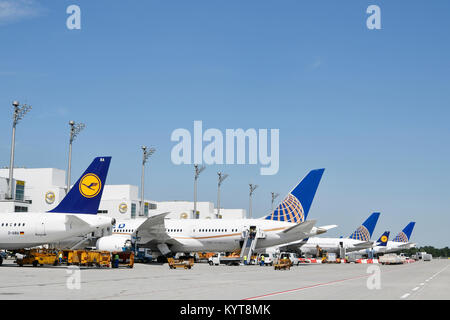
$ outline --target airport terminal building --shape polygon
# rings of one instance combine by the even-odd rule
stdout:
[[[9,178],[9,169],[0,169],[0,212],[45,212],[53,209],[65,196],[65,186],[66,172],[60,169],[52,168],[14,168],[13,193],[14,200],[6,200]],[[119,219],[134,219],[142,216],[146,217],[165,212],[172,212],[167,218],[174,219],[186,219],[192,217],[194,206],[193,201],[157,201],[145,199],[143,214],[140,209],[140,195],[138,186],[125,184],[126,185],[105,185],[99,209],[99,214],[106,215]],[[198,219],[216,219],[217,210],[213,202],[197,202]],[[222,219],[241,219],[246,217],[246,209],[228,209],[220,208],[220,215]]]

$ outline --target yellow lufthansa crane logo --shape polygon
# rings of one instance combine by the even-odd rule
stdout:
[[[48,191],[45,195],[45,200],[47,204],[53,204],[55,200],[55,193],[51,191]]]
[[[384,242],[382,243],[387,242],[387,240],[388,240],[386,236],[382,236],[381,239],[381,241]]]
[[[119,212],[123,214],[127,212],[127,208],[128,208],[126,203],[121,203],[119,206]]]
[[[79,185],[79,190],[82,195],[87,198],[92,198],[98,195],[101,189],[101,181],[98,176],[92,173],[88,173],[81,178]]]

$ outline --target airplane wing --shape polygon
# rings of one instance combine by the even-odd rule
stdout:
[[[364,241],[366,242],[357,243],[359,244],[354,244],[354,248],[357,250],[364,249],[372,248],[374,243],[373,241]]]
[[[66,215],[65,218],[65,223],[66,225],[72,227],[70,228],[77,227],[85,227],[89,225],[89,223],[78,217],[74,215]]]
[[[321,226],[316,228],[316,233],[317,235],[325,233],[329,230],[333,229],[334,228],[338,227],[338,225],[328,225],[326,226]]]
[[[164,220],[170,212],[165,212],[160,214],[150,217],[143,222],[136,230],[137,236],[141,238],[145,238],[147,240],[153,240],[164,241],[170,239],[170,238],[166,232]]]
[[[307,241],[307,239],[303,239],[303,240],[298,241],[284,245],[280,246],[279,249],[281,251],[292,251],[301,253],[301,248]]]
[[[164,244],[171,245],[180,244],[178,241],[172,238],[167,234],[164,221],[167,215],[171,212],[166,212],[150,217],[139,226],[136,230],[136,235],[138,239],[137,242],[145,247],[157,248],[158,244]]]
[[[415,246],[415,244],[410,242],[406,242],[408,243],[405,243],[397,247],[399,249],[408,249]]]
[[[307,234],[311,231],[317,221],[315,220],[308,220],[301,223],[297,224],[282,231],[282,233],[288,234],[290,233],[294,233],[298,234],[302,233],[306,235]]]

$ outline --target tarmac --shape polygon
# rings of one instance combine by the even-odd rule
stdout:
[[[393,299],[398,300],[421,299],[450,299],[450,260],[436,259],[429,262],[422,261],[400,265],[354,264],[306,264],[279,271],[269,266],[210,266],[205,263],[198,263],[190,270],[179,269],[173,270],[169,269],[167,264],[135,264],[134,268],[106,269],[88,268],[74,269],[65,266],[19,267],[10,260],[6,260],[0,268],[0,300],[41,299],[59,300],[64,299],[106,299],[195,300],[258,300],[341,299],[345,300],[364,299]]]

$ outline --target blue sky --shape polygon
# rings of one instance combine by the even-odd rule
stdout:
[[[96,155],[113,155],[108,183],[117,184],[140,184],[140,145],[145,144],[158,148],[147,167],[146,196],[154,200],[192,199],[193,168],[171,164],[170,152],[175,143],[170,141],[171,132],[179,127],[193,131],[193,120],[202,120],[205,129],[280,128],[280,170],[276,176],[260,176],[258,166],[209,166],[202,175],[199,184],[199,200],[216,202],[216,173],[219,169],[231,175],[223,184],[221,204],[229,208],[248,208],[248,182],[260,185],[254,196],[254,216],[263,216],[270,207],[270,191],[284,195],[311,169],[325,167],[326,171],[309,215],[320,224],[338,224],[339,228],[328,234],[332,236],[349,235],[373,210],[382,212],[374,237],[387,230],[396,235],[410,220],[418,222],[412,239],[422,245],[449,246],[448,236],[450,197],[449,149],[450,55],[450,3],[445,1],[236,1],[85,1],[0,0],[0,128],[0,167],[9,165],[11,101],[33,104],[33,109],[19,125],[17,135],[16,166],[67,168],[68,120],[83,121],[88,125],[74,145],[72,177],[77,177]],[[66,8],[72,4],[80,5],[82,14],[82,30],[68,30]],[[368,30],[366,8],[373,3],[381,7],[382,30]]]

